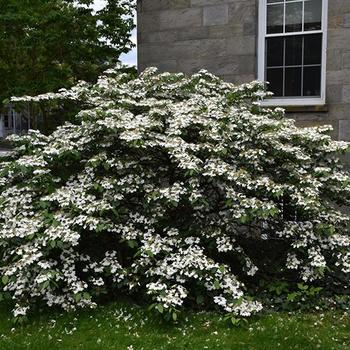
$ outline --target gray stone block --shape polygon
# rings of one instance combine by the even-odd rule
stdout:
[[[177,61],[175,60],[164,60],[160,62],[159,61],[151,62],[144,64],[143,65],[142,70],[143,70],[148,67],[156,67],[161,72],[177,72],[178,70],[177,65]]]
[[[333,18],[331,17],[341,14],[346,14],[350,13],[350,1],[348,0],[330,0],[329,3],[328,10],[328,14],[329,18]]]
[[[171,10],[161,11],[159,14],[159,22],[160,22],[159,26],[160,30],[167,30],[177,28],[186,29],[190,30],[195,27],[202,26],[202,16],[203,10],[200,8],[185,8],[187,9]]]
[[[343,92],[343,96],[342,101],[345,103],[349,103],[350,105],[350,84],[348,85],[344,85],[342,90]],[[350,117],[350,109],[349,111],[349,119]]]
[[[159,13],[139,13],[137,19],[138,25],[137,29],[139,33],[145,33],[158,31],[160,27],[159,17]]]
[[[339,120],[339,140],[346,141],[350,141],[350,119],[348,120]]]
[[[239,23],[242,25],[247,22],[256,22],[257,20],[257,15],[258,11],[256,6],[254,2],[253,4],[249,1],[236,1],[229,4],[229,22],[232,23]]]
[[[191,3],[191,0],[138,0],[139,6],[142,12],[143,11],[154,11],[165,10],[171,8],[175,9],[180,8],[186,8],[190,7]]]
[[[345,49],[349,47],[349,40],[350,30],[346,28],[340,28],[338,29],[329,29],[328,32],[328,39],[329,47],[332,49]]]
[[[331,29],[335,29],[343,27],[344,21],[344,17],[341,13],[340,15],[335,15],[330,17],[328,21],[328,28]]]
[[[333,103],[341,103],[343,99],[343,86],[341,85],[328,85],[326,90],[327,102],[328,104]]]
[[[342,77],[343,84],[350,84],[350,69],[344,68],[343,68],[341,72],[343,73],[343,79]]]
[[[221,26],[216,26],[208,27],[209,29],[209,38],[219,38],[217,39],[226,38],[235,37],[238,35],[243,35],[243,26],[239,23],[235,23],[237,24],[233,24]]]
[[[177,31],[173,30],[170,31],[153,32],[145,31],[141,33],[140,34],[140,41],[143,43],[166,43],[173,42],[177,40],[177,35],[178,35]]]
[[[220,76],[232,74],[238,74],[238,62],[235,58],[225,57],[217,57],[216,59],[210,58],[198,58],[180,59],[178,62],[178,67],[179,71],[183,72],[188,74],[197,72],[201,69],[205,69],[214,74]]]
[[[161,65],[161,62],[176,59],[176,53],[172,45],[167,44],[163,43],[144,43],[138,45],[138,51],[139,63],[142,64],[152,62],[159,62]]]
[[[228,4],[223,4],[225,5],[221,5],[204,7],[203,12],[203,22],[204,26],[224,25],[228,23]]]
[[[251,75],[251,74],[255,75],[256,71],[256,57],[253,55],[245,55],[241,56],[238,56],[238,71],[240,75]]]
[[[287,118],[291,118],[297,120],[295,121],[301,124],[302,123],[309,123],[311,127],[312,126],[322,125],[322,124],[326,123],[330,124],[331,123],[326,121],[328,118],[328,114],[327,112],[319,113],[311,113],[297,112],[299,113],[293,112],[287,112],[286,114]]]
[[[243,25],[243,34],[246,35],[257,35],[257,25],[256,21],[245,21]]]
[[[346,28],[350,28],[350,14],[345,14],[344,17],[343,26]]]
[[[193,7],[197,7],[218,5],[230,3],[237,1],[238,0],[191,0],[191,6]],[[252,0],[248,0],[246,1],[250,1]]]
[[[207,27],[193,27],[195,28],[191,28],[191,30],[183,29],[185,30],[179,29],[177,32],[177,41],[196,40],[201,39],[205,39],[209,38],[209,28]]]
[[[350,69],[350,51],[348,51],[344,53],[343,56],[343,68],[348,69]]]
[[[343,65],[342,54],[343,50],[341,49],[332,49],[330,48],[327,52],[327,64],[328,70],[335,71],[341,70]]]
[[[328,104],[329,114],[329,118],[333,120],[349,119],[349,104],[346,104],[342,102],[343,103],[330,103]]]
[[[341,70],[328,70],[326,76],[327,84],[329,85],[333,85],[342,84],[344,80],[344,72]]]
[[[216,58],[225,56],[226,54],[225,47],[226,49],[226,42],[224,38],[219,40],[215,39],[203,39],[201,40],[191,40],[173,43],[171,50],[171,54],[178,58],[178,60],[185,59],[189,59],[210,58],[215,63]]]
[[[235,74],[231,74],[229,75],[225,75],[221,77],[223,80],[239,85],[239,84],[248,83],[254,80],[255,80],[255,78],[254,74],[242,75]]]
[[[226,39],[227,45],[227,53],[230,55],[254,55],[255,57],[256,51],[256,42],[257,38],[254,36],[241,36],[237,35],[237,36]]]

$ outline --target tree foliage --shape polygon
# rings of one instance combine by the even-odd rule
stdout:
[[[16,301],[15,316],[23,315],[31,305],[42,302],[67,309],[94,305],[102,293],[142,293],[155,309],[176,319],[178,311],[187,304],[216,305],[224,310],[235,324],[237,317],[245,317],[261,310],[261,303],[248,293],[245,286],[258,284],[266,279],[277,283],[284,278],[294,279],[299,284],[300,294],[313,285],[312,293],[318,292],[320,286],[346,290],[349,286],[350,261],[349,216],[340,209],[350,203],[350,178],[339,160],[339,153],[347,151],[348,143],[332,141],[329,135],[330,127],[297,128],[292,120],[284,118],[284,110],[262,108],[258,101],[267,94],[259,81],[235,87],[204,71],[189,77],[179,74],[157,74],[155,69],[148,69],[137,79],[110,69],[93,85],[82,83],[72,89],[22,100],[35,102],[47,100],[73,100],[81,106],[74,125],[67,122],[48,137],[32,130],[27,136],[11,138],[17,146],[14,153],[0,163],[0,261],[3,293]],[[277,293],[285,287],[276,287]]]
[[[12,96],[33,95],[72,86],[79,80],[94,81],[107,68],[117,62],[120,54],[128,52],[133,45],[130,39],[131,31],[134,26],[132,18],[133,1],[121,0],[109,0],[106,7],[96,13],[89,7],[94,0],[0,0],[0,74],[1,78],[0,93],[0,109],[3,100],[7,99]]]

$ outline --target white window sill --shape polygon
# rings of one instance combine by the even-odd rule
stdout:
[[[276,103],[277,99],[271,99],[269,100],[265,100],[260,103],[262,107],[280,107],[284,108],[287,113],[324,113],[328,112],[328,105],[319,99],[314,99],[315,103],[314,102],[313,104],[311,100],[308,100],[306,104],[305,101],[306,103],[305,99],[302,104],[297,104],[293,103],[296,101],[288,101],[288,103],[280,104],[281,103]]]
[[[287,98],[283,99],[275,98],[271,98],[273,99],[268,99],[261,101],[261,105],[263,106],[270,107],[281,107],[308,106],[325,106],[325,99],[321,98]]]

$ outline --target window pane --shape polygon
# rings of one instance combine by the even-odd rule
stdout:
[[[305,35],[304,40],[304,63],[305,65],[314,64],[321,64],[322,50],[322,34],[313,34],[311,35]]]
[[[286,37],[286,66],[297,65],[301,65],[302,63],[302,46],[303,36],[299,35],[300,36],[294,36]]]
[[[301,96],[301,75],[302,69],[300,68],[286,68],[285,71],[285,96]]]
[[[304,26],[304,31],[316,30],[320,30],[321,28],[322,16],[322,0],[310,0],[305,2]]]
[[[4,126],[5,128],[9,128],[9,116],[8,115],[4,115]]]
[[[266,80],[270,83],[268,87],[268,90],[274,93],[274,96],[279,97],[283,96],[283,69],[281,68],[273,68],[271,69],[267,69],[267,78]]]
[[[267,32],[268,34],[277,33],[282,33],[283,31],[283,23],[284,9],[284,5],[282,4],[279,4],[275,5],[269,5],[267,8]]]
[[[266,47],[267,67],[279,66],[283,66],[284,46],[284,39],[283,37],[280,37],[276,38],[268,38],[266,42]]]
[[[297,32],[302,30],[302,2],[297,2],[295,3],[287,3],[286,6],[286,18],[285,20],[286,24],[285,31],[288,32]]]
[[[283,0],[268,0],[267,3],[272,3],[283,2]]]
[[[303,95],[306,96],[320,96],[321,84],[321,67],[305,67],[304,70],[304,82]]]

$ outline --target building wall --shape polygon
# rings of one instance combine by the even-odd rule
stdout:
[[[230,82],[239,83],[248,82],[257,78],[258,0],[138,0],[138,59],[140,72],[151,65],[157,67],[162,71],[192,73],[204,68]],[[328,25],[327,76],[327,105],[322,107],[309,107],[287,108],[289,116],[295,118],[300,126],[306,126],[324,124],[333,124],[335,138],[350,141],[350,0],[329,0]]]

